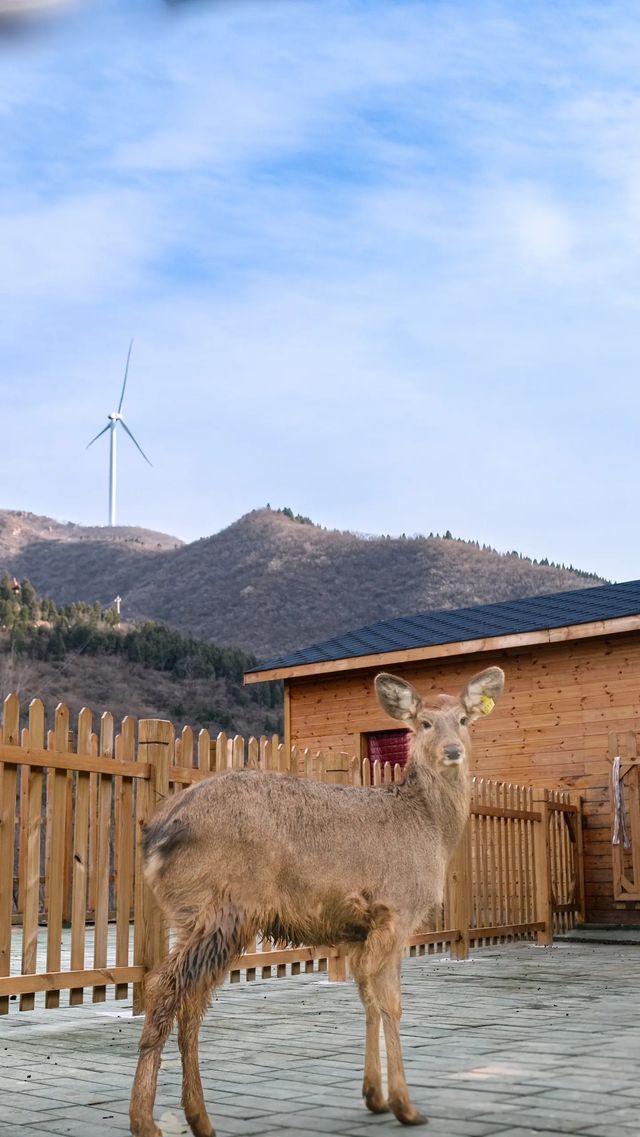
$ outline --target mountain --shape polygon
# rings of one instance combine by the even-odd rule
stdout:
[[[21,511],[0,511],[0,570],[6,570],[19,579],[28,577],[39,592],[49,595],[59,604],[68,604],[82,599],[90,603],[97,599],[105,606],[111,603],[118,593],[123,596],[134,587],[144,573],[154,565],[159,554],[177,550],[183,544],[180,540],[166,534],[135,527],[88,527],[69,522],[62,522]]]
[[[259,510],[243,517],[222,532],[179,549],[157,563],[154,575],[140,580],[126,599],[132,613],[167,621],[188,632],[223,643],[232,642],[265,658],[377,620],[422,610],[475,604],[582,586],[588,581],[569,570],[536,565],[517,556],[506,556],[459,541],[436,538],[367,538],[348,532],[326,530],[271,510]]]
[[[29,577],[38,590],[62,604],[80,600],[110,605],[117,593],[123,598],[123,615],[128,621],[161,620],[185,633],[221,644],[233,644],[264,659],[374,621],[418,611],[483,603],[593,585],[600,578],[563,567],[536,563],[515,553],[506,554],[448,537],[368,537],[350,532],[327,530],[291,513],[267,508],[250,512],[217,534],[186,545],[165,534],[130,528],[88,528],[9,511],[0,512],[0,567],[18,578]]]

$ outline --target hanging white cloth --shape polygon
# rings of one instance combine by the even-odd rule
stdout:
[[[624,802],[624,791],[620,775],[621,757],[615,756],[612,762],[612,797],[614,809],[612,845],[620,845],[621,836],[624,849],[629,849],[631,844],[626,826]]]

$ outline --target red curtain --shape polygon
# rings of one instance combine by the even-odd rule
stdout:
[[[377,760],[383,765],[387,761],[404,767],[409,759],[411,732],[406,730],[387,730],[389,731],[372,732],[367,735],[367,755],[371,763]]]

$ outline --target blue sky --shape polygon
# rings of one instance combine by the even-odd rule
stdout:
[[[129,338],[135,336],[125,417],[154,464],[151,470],[123,443],[118,519],[193,538],[214,532],[257,505],[288,505],[328,526],[386,533],[444,531],[594,570],[618,580],[640,576],[637,517],[640,404],[640,11],[628,3],[423,2],[399,0],[188,0],[170,5],[158,0],[79,0],[33,34],[0,42],[0,342],[3,415],[0,505],[90,524],[106,521],[107,440],[84,449],[117,401]]]

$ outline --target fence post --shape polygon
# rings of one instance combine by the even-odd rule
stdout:
[[[548,800],[550,792],[546,789],[537,787],[533,789],[532,799],[533,809],[541,814],[541,820],[533,823],[534,837],[536,922],[543,922],[544,927],[537,932],[537,943],[541,946],[549,946],[553,940],[553,908]]]
[[[174,742],[174,727],[168,720],[144,719],[139,721],[137,761],[150,765],[150,779],[138,779],[136,809],[136,863],[134,905],[134,964],[143,966],[146,974],[163,958],[167,951],[168,941],[167,929],[161,912],[144,880],[142,869],[142,842],[143,828],[161,801],[169,795],[169,768]],[[140,1014],[144,1009],[144,983],[135,983],[133,991],[133,1014]]]
[[[462,837],[449,865],[449,923],[451,928],[459,931],[459,937],[451,943],[451,956],[456,959],[463,960],[469,957],[471,910],[471,859],[470,820],[468,820]]]

